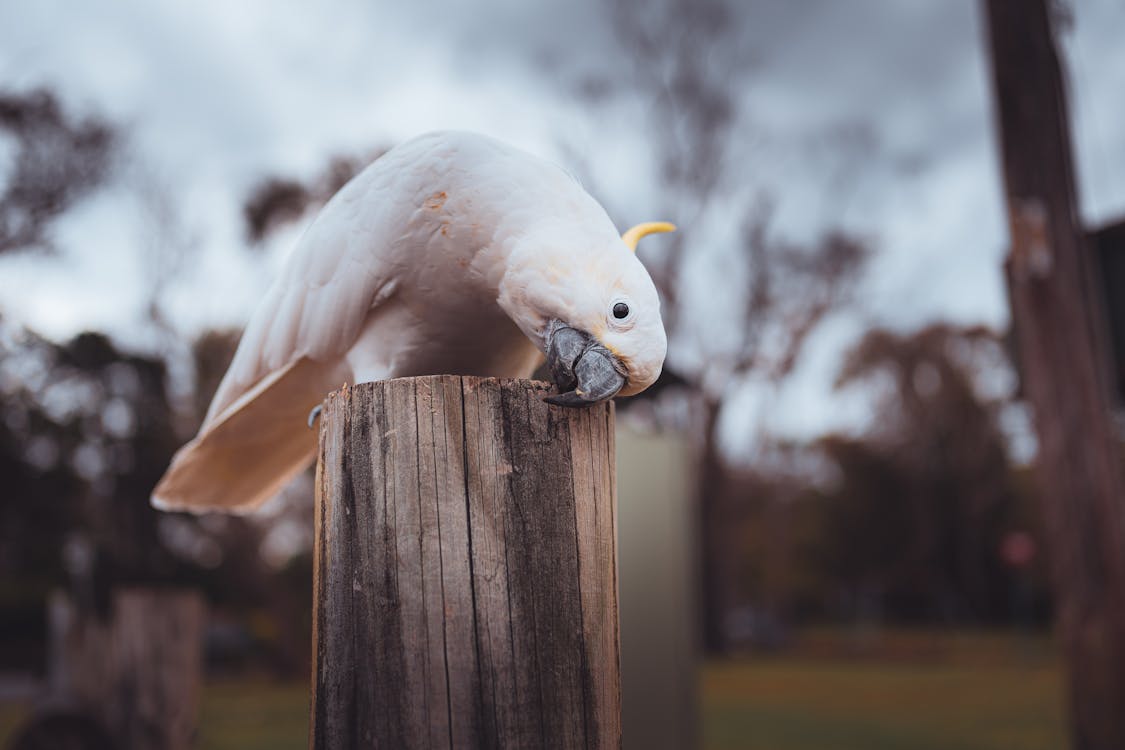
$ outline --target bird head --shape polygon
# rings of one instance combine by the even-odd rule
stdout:
[[[546,400],[565,406],[580,406],[607,400],[615,395],[632,396],[653,384],[662,370],[667,344],[656,287],[635,252],[639,239],[650,233],[674,231],[674,225],[656,222],[638,225],[619,237],[592,232],[576,242],[576,238],[549,232],[522,244],[527,248],[512,265],[501,286],[500,304],[547,357],[549,369],[560,392]]]

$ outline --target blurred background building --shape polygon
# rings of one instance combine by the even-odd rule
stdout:
[[[661,290],[671,349],[663,379],[644,396],[620,404],[621,587],[626,725],[639,727],[627,745],[653,747],[644,727],[676,748],[696,737],[706,747],[1058,747],[1069,735],[1065,649],[1051,634],[1052,598],[1039,452],[1006,291],[1010,217],[996,132],[987,19],[978,0],[926,4],[686,0],[412,5],[341,0],[312,4],[255,2],[27,4],[0,7],[0,743],[28,716],[48,674],[48,596],[60,590],[95,618],[122,586],[187,586],[203,591],[209,606],[201,747],[302,747],[310,633],[311,483],[306,477],[252,517],[165,515],[149,509],[148,494],[175,448],[195,432],[248,315],[315,210],[354,173],[392,145],[429,129],[484,131],[565,165],[623,227],[654,218],[678,223],[678,233],[648,240],[640,252]],[[1118,0],[1048,2],[1069,98],[1078,223],[1089,230],[1116,224],[1125,213],[1125,129],[1121,128],[1125,9]],[[1119,229],[1097,235],[1104,282],[1120,275]],[[1120,320],[1123,292],[1112,284],[1099,291]],[[1123,352],[1125,324],[1105,334]]]

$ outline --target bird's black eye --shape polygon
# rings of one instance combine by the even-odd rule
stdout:
[[[629,306],[623,302],[618,302],[613,306],[612,311],[615,318],[620,320],[628,317],[630,312]]]

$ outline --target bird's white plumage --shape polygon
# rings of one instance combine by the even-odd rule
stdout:
[[[480,135],[447,132],[426,135],[393,149],[354,178],[324,208],[305,234],[250,322],[197,437],[179,452],[152,497],[160,507],[245,509],[257,506],[312,460],[315,435],[298,419],[341,383],[411,375],[445,373],[526,378],[541,360],[547,320],[565,319],[599,337],[632,367],[628,389],[635,393],[656,379],[666,346],[654,287],[640,263],[623,243],[605,211],[560,167]],[[644,313],[626,328],[605,315],[607,300],[625,297]]]

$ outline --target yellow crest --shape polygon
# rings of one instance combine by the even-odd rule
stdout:
[[[622,235],[621,239],[630,249],[636,252],[637,246],[640,239],[650,234],[659,233],[663,233],[675,231],[676,227],[674,224],[667,222],[646,222],[635,226],[631,228]]]

